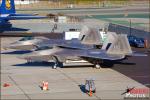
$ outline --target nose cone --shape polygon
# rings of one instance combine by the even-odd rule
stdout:
[[[10,49],[17,49],[20,45],[21,47],[21,44],[16,42],[15,43],[11,43],[10,45],[5,46],[5,48]]]
[[[20,55],[22,56],[18,56],[19,60],[20,59],[30,60],[38,62],[43,61],[48,61],[50,56],[49,50],[50,49],[46,50],[35,51],[31,53]]]
[[[30,59],[34,57],[41,56],[37,53],[39,52],[34,51],[33,52],[24,54],[17,56],[17,58],[24,59],[29,59],[30,57]]]
[[[43,61],[43,58],[42,60],[39,54],[35,52],[30,52],[32,53],[29,53],[17,56],[17,58],[22,59],[29,61],[39,61],[37,62],[42,61]]]
[[[15,42],[10,44],[10,45],[4,47],[7,49],[9,48],[10,49],[25,50],[31,50],[37,48],[34,46],[34,42],[32,41],[18,41],[20,42]]]
[[[10,49],[9,46],[3,46],[4,51],[5,50]]]

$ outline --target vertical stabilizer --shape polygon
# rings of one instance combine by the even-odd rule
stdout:
[[[88,44],[101,45],[102,43],[102,39],[100,34],[99,31],[94,28],[89,27],[85,26],[84,26],[81,31],[81,32],[79,36],[79,40],[84,44]]]
[[[0,14],[14,14],[15,12],[15,5],[14,0],[2,0],[2,3],[0,7]]]
[[[128,55],[132,54],[132,52],[129,42],[127,38],[127,35],[125,34],[120,34],[119,34],[117,39],[116,37],[116,41],[113,41],[109,47],[107,51],[108,54],[113,54],[124,55]]]
[[[118,37],[118,35],[114,32],[107,32],[106,37],[106,39],[103,44],[102,49],[105,50],[106,50],[110,47],[111,43],[116,42],[116,41]]]

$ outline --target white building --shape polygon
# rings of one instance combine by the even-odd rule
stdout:
[[[35,3],[39,2],[39,0],[14,0],[16,5],[21,4],[28,4]],[[2,2],[2,1],[3,0],[0,0],[0,6]]]
[[[15,4],[17,5],[18,4],[27,4],[36,3],[40,1],[38,0],[15,0]]]
[[[58,16],[58,23],[66,23],[67,21],[67,17],[65,16]]]

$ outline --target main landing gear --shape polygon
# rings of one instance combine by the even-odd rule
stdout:
[[[58,66],[58,62],[56,62],[58,61],[54,62],[55,64],[51,67],[54,69],[56,69]]]
[[[100,64],[97,64],[93,66],[97,69],[100,69],[101,68]]]
[[[101,68],[100,64],[97,60],[94,65],[94,68],[99,69]]]
[[[32,63],[33,61],[33,60],[29,58],[28,60],[27,58],[27,63]]]
[[[59,64],[58,58],[55,56],[52,57],[54,61],[54,65],[52,67],[53,69],[57,69],[57,68]]]

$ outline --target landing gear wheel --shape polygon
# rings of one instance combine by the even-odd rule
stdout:
[[[59,63],[58,59],[56,58],[58,57],[53,56],[54,63],[55,63],[52,68],[55,69],[58,67]]]
[[[27,59],[27,63],[32,63],[32,60],[31,59]]]
[[[101,67],[100,64],[95,64],[95,68],[98,69],[102,68]]]
[[[53,67],[53,69],[56,69],[57,67],[57,63],[55,63]]]

